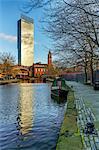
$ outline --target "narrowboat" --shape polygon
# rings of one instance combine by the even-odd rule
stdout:
[[[62,78],[58,78],[54,80],[51,88],[51,95],[52,99],[57,100],[59,102],[65,102],[67,99],[68,89],[66,87],[65,80]]]

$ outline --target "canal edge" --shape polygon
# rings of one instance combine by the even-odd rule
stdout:
[[[74,93],[74,92],[70,87],[67,98],[67,103],[66,114],[65,112],[63,123],[62,123],[60,131],[59,136],[56,147],[56,150],[64,150],[68,149],[69,146],[69,150],[80,150],[84,149],[83,143],[79,128],[78,127],[77,121],[78,113],[76,106],[75,98]]]

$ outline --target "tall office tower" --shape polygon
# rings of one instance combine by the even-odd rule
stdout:
[[[18,39],[17,43],[18,41],[17,45],[18,43],[18,65],[27,66],[32,66],[34,62],[34,26],[33,19],[29,18],[30,17],[24,16],[22,15],[20,20],[18,20],[18,38],[16,39]]]

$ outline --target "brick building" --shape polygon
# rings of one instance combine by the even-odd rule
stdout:
[[[52,54],[49,50],[48,57],[48,64],[44,64],[38,63],[33,64],[33,76],[36,77],[40,77],[45,74],[47,74],[48,70],[48,66],[52,65]]]

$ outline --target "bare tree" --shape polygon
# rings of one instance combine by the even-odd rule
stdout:
[[[99,34],[99,29],[98,12],[94,11],[94,6],[98,7],[98,3],[94,1],[95,2],[91,1],[89,3],[89,0],[85,3],[80,0],[75,0],[68,3],[64,0],[60,2],[62,3],[57,3],[57,5],[49,11],[49,14],[47,14],[47,21],[45,21],[47,24],[46,30],[50,37],[54,40],[55,40],[55,48],[58,53],[64,53],[63,56],[63,60],[64,58],[64,54],[68,59],[67,55],[69,50],[72,53],[76,60],[77,59],[82,59],[85,64],[85,73],[86,71],[87,64],[88,62],[88,65],[90,60],[90,64],[92,79],[92,83],[93,81],[93,60],[95,56],[95,50],[98,49],[99,45],[99,38],[98,40]]]
[[[28,13],[32,11],[34,9],[35,9],[39,8],[44,7],[50,4],[54,1],[56,0],[29,0],[25,3],[24,4],[22,8],[22,11],[26,13]]]
[[[7,76],[12,75],[13,69],[12,68],[15,62],[15,60],[13,56],[9,53],[1,53],[0,56],[0,60],[1,68],[0,69],[2,73],[3,73]]]
[[[47,6],[45,10],[46,14],[45,20],[43,20],[44,26],[47,25],[44,29],[47,33],[49,37],[53,39],[55,41],[54,50],[55,48],[55,53],[57,53],[61,62],[67,64],[68,61],[71,65],[77,63],[77,60],[81,60],[81,62],[85,69],[86,79],[86,83],[87,81],[88,64],[90,66],[92,82],[93,84],[93,63],[96,55],[95,54],[97,49],[98,51],[99,47],[99,10],[98,12],[99,6],[99,0],[88,0],[84,1],[80,0],[69,0],[71,1],[64,0],[58,1],[60,0],[35,0],[35,2],[32,0],[31,1],[28,6],[31,6],[31,11],[34,8],[38,8],[42,7]]]

